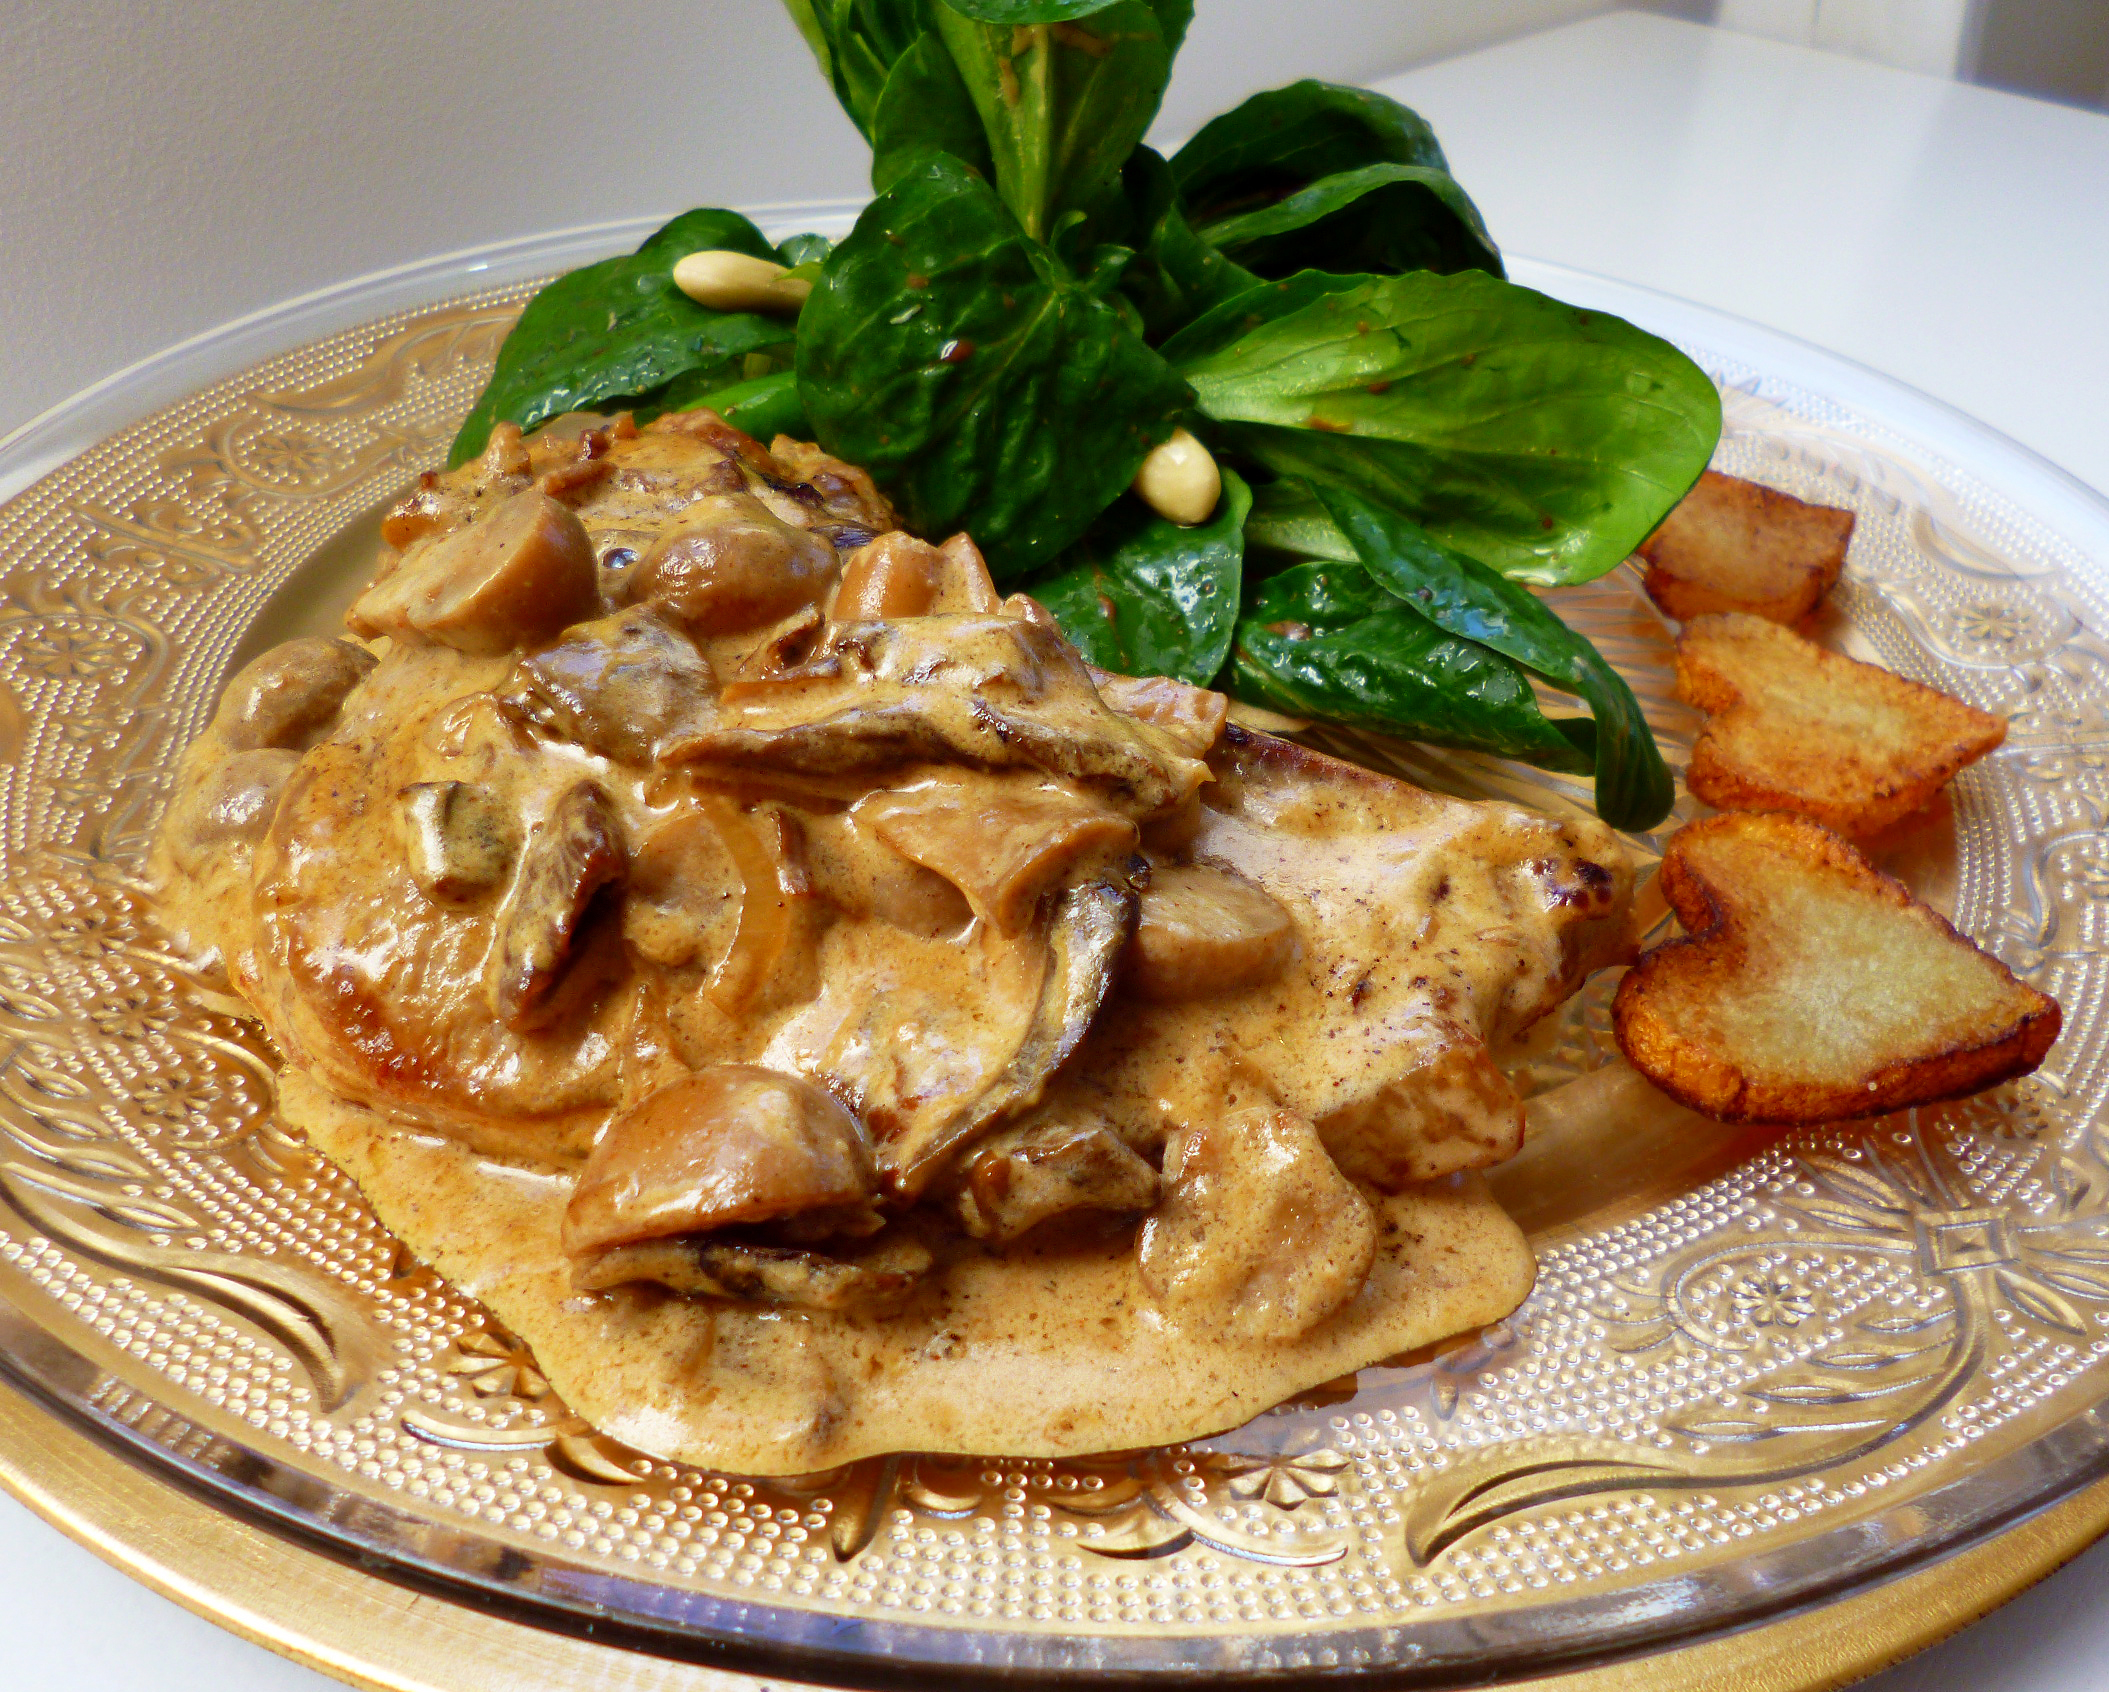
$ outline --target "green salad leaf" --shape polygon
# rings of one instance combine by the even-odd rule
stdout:
[[[1078,539],[1129,484],[1148,449],[1167,437],[1192,398],[1190,389],[1109,304],[1075,281],[1047,248],[1027,236],[987,183],[949,155],[932,155],[879,196],[830,256],[799,323],[798,392],[821,445],[872,472],[922,533],[970,529],[998,577],[1014,577],[1048,560]]]
[[[984,22],[946,4],[936,7],[935,22],[980,115],[994,169],[993,185],[1029,236],[1047,242],[1066,211],[1097,211],[1159,109],[1179,41],[1191,16],[1192,0],[1120,0],[1079,22],[1019,24]]]
[[[1157,343],[1213,308],[1258,286],[1259,278],[1235,264],[1191,229],[1166,161],[1150,147],[1138,145],[1123,171],[1121,200],[1101,221],[1134,251],[1121,279],[1122,294],[1136,309],[1148,338]]]
[[[845,241],[795,235],[776,248],[734,212],[691,211],[629,255],[561,277],[529,303],[452,452],[463,463],[502,419],[530,428],[566,410],[712,408],[763,440],[787,432],[864,466],[920,533],[972,532],[1000,581],[1026,580],[1088,655],[1108,667],[1220,684],[1285,710],[1596,774],[1599,808],[1614,823],[1647,827],[1668,806],[1669,778],[1630,689],[1526,587],[1590,580],[1624,559],[1697,479],[1719,435],[1719,396],[1681,352],[1630,325],[1506,283],[1498,249],[1424,119],[1381,94],[1308,79],[1256,96],[1204,126],[1168,161],[1145,145],[1195,0],[785,0],[839,100],[871,144],[875,199]],[[775,258],[814,283],[798,322],[698,307],[670,281],[680,257],[717,247]],[[1207,522],[1181,529],[1125,495],[1143,458],[1182,421],[1219,455],[1225,496]],[[1594,717],[1546,717],[1534,689],[1572,691]]]
[[[985,23],[1006,27],[1018,27],[1074,20],[1106,10],[1120,0],[942,0],[943,4],[964,16]]]
[[[1497,277],[1503,274],[1500,256],[1474,204],[1448,171],[1406,164],[1374,163],[1319,179],[1267,205],[1202,222],[1197,232],[1229,258],[1264,277],[1283,277],[1305,269],[1389,274],[1422,269],[1445,273],[1477,268]]]
[[[673,283],[671,272],[678,259],[701,249],[730,249],[773,260],[779,253],[748,219],[728,210],[706,209],[683,214],[654,233],[636,252],[572,271],[541,290],[528,304],[501,349],[491,381],[465,421],[450,450],[449,466],[459,465],[482,451],[494,423],[510,420],[526,431],[566,411],[624,406],[650,415],[663,389],[678,379],[701,379],[717,386],[751,376],[750,358],[788,368],[793,360],[794,325],[776,317],[711,311],[688,299]]]
[[[1254,579],[1296,560],[1360,561],[1360,556],[1307,482],[1290,479],[1270,482],[1255,490],[1252,508],[1245,526],[1248,555],[1248,578]]]
[[[1431,128],[1415,112],[1377,93],[1316,81],[1303,81],[1250,99],[1207,125],[1172,159],[1172,171],[1197,230],[1227,256],[1264,277],[1284,277],[1304,269],[1387,274],[1424,268],[1446,272],[1475,268],[1502,275],[1500,256],[1474,204],[1452,175]]]
[[[1443,631],[1498,652],[1556,686],[1581,696],[1596,721],[1596,806],[1604,820],[1617,828],[1644,829],[1659,823],[1674,803],[1673,783],[1630,687],[1587,642],[1526,588],[1470,558],[1442,546],[1409,519],[1350,490],[1318,484],[1312,493],[1372,576],[1418,614]]]
[[[937,153],[948,153],[988,177],[994,177],[994,165],[978,110],[943,39],[934,31],[926,31],[894,64],[877,101],[871,125],[873,156],[871,175],[874,190],[882,193],[919,161]]]
[[[1281,570],[1259,582],[1237,627],[1230,679],[1239,698],[1285,712],[1517,759],[1555,770],[1586,775],[1595,764],[1595,727],[1585,719],[1548,719],[1540,709],[1526,672],[1512,660],[1476,642],[1447,633],[1392,594],[1360,563],[1314,560]]]
[[[814,233],[800,233],[788,237],[778,245],[775,255],[779,261],[792,268],[823,263],[834,244],[830,237]]]
[[[848,114],[869,140],[873,138],[873,115],[894,64],[928,27],[928,0],[785,0],[786,7]]]
[[[777,434],[787,434],[797,438],[810,438],[811,430],[798,395],[795,371],[785,370],[728,386],[707,388],[678,398],[670,391],[664,410],[675,411],[709,408],[730,423],[766,444]]]
[[[1412,109],[1373,91],[1313,80],[1304,80],[1253,97],[1208,122],[1172,157],[1172,168],[1186,202],[1197,217],[1208,218],[1273,200],[1319,179],[1380,162],[1448,171],[1447,161],[1431,127]]]
[[[1160,344],[1160,352],[1178,367],[1201,363],[1269,323],[1291,315],[1330,295],[1352,292],[1379,279],[1373,277],[1308,270],[1277,281],[1257,283],[1218,301]]]
[[[1184,528],[1152,513],[1133,498],[1117,501],[1094,528],[1051,569],[1027,584],[1027,589],[1056,615],[1066,633],[1090,661],[1106,669],[1134,675],[1166,674],[1201,686],[1212,682],[1227,660],[1240,607],[1246,518],[1252,493],[1234,472],[1225,472],[1222,500],[1206,523]]]
[[[1721,402],[1710,380],[1677,349],[1613,316],[1583,311],[1482,273],[1419,273],[1371,280],[1314,298],[1209,351],[1183,356],[1176,340],[1169,350],[1222,444],[1280,473],[1348,487],[1421,523],[1433,538],[1514,578],[1546,584],[1590,580],[1621,563],[1697,480],[1718,437]]]

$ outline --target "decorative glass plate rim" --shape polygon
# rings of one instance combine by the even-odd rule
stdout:
[[[526,1619],[627,1640],[673,1656],[766,1655],[799,1673],[866,1682],[924,1670],[1159,1681],[1178,1672],[1256,1678],[1311,1672],[1267,1649],[1294,1639],[1277,1631],[1251,1636],[1252,1652],[1196,1661],[1203,1638],[1170,1632],[1155,1650],[1106,1662],[1087,1640],[831,1615],[813,1605],[777,1605],[671,1589],[549,1559],[547,1568],[573,1576],[571,1594],[522,1597],[514,1587],[418,1552],[379,1530],[391,1512],[344,1493],[355,1519],[332,1522],[328,1482],[249,1451],[246,1482],[178,1454],[82,1401],[93,1363],[11,1308],[0,1304],[0,1373],[166,1479],[328,1551]],[[1524,1674],[1622,1657],[1718,1634],[1884,1581],[1981,1540],[2109,1472],[2109,1421],[2093,1406],[2005,1457],[1891,1507],[1758,1554],[1741,1563],[1749,1603],[1727,1616],[1679,1617],[1678,1574],[1564,1602],[1561,1614],[1624,1613],[1626,1625],[1557,1641],[1502,1638],[1524,1615],[1485,1615],[1326,1633],[1325,1642],[1344,1659],[1366,1643],[1372,1667],[1401,1684],[1449,1682],[1472,1655],[1521,1648],[1509,1662]],[[1688,345],[1702,346],[1845,407],[1863,437],[1900,447],[1951,483],[1986,485],[2109,575],[2109,501],[2026,448],[1930,397],[1822,349],[1695,304],[1559,266],[1519,259],[1511,273],[1579,305],[1617,311]],[[289,301],[174,347],[76,395],[0,441],[0,498],[8,498],[103,437],[214,381],[309,341],[403,310],[537,276],[630,245],[654,223],[636,219],[446,255]],[[1871,1530],[1902,1510],[1921,1515],[1938,1499],[1949,1531],[1928,1540],[1894,1535],[1887,1554],[1865,1561]],[[759,215],[775,228],[841,223],[855,205],[828,202],[768,208]],[[1826,1560],[1807,1554],[1847,1538],[1862,1542],[1863,1561],[1822,1589]],[[1399,1654],[1401,1634],[1429,1635],[1459,1629],[1461,1649]],[[398,1510],[395,1524],[432,1538],[429,1519]]]

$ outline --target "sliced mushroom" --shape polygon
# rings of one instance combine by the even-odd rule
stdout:
[[[929,1117],[887,1145],[888,1180],[897,1192],[910,1197],[921,1193],[950,1158],[986,1132],[1039,1103],[1048,1083],[1081,1044],[1108,990],[1114,966],[1134,920],[1135,896],[1125,884],[1092,882],[1070,888],[1058,899],[1048,930],[1048,961],[1029,1024],[1001,1070],[984,1086],[952,1110]]]
[[[1007,1243],[1053,1217],[1084,1211],[1115,1213],[1146,1211],[1158,1198],[1158,1174],[1104,1119],[1049,1119],[1043,1118],[1000,1130],[969,1154],[962,1171],[954,1208],[963,1227],[972,1236]]]
[[[1246,1339],[1285,1340],[1307,1332],[1354,1298],[1375,1260],[1378,1228],[1369,1203],[1332,1162],[1310,1121],[1287,1109],[1257,1105],[1185,1133],[1167,1158],[1165,1199],[1144,1225],[1138,1243],[1138,1267],[1145,1286],[1176,1321],[1220,1326]]]
[[[1330,1155],[1347,1174],[1388,1193],[1462,1169],[1491,1167],[1521,1150],[1525,1127],[1524,1106],[1477,1033],[1459,1024],[1429,1020],[1386,1049],[1379,1049],[1362,1085],[1343,1089],[1346,1098],[1316,1122],[1317,1130]]]
[[[1198,777],[1188,780],[1191,771],[1199,767],[1175,754],[1167,758],[1158,745],[1143,749],[1112,735],[1077,734],[1069,726],[1024,713],[989,711],[984,719],[1015,760],[1035,765],[1053,775],[1103,787],[1132,804],[1137,810],[1152,814],[1177,810],[1200,785]]]
[[[895,528],[897,520],[888,501],[879,493],[868,471],[832,456],[814,444],[779,435],[770,443],[769,454],[788,477],[796,478],[818,497],[820,514],[828,525],[839,530],[862,530],[873,536]]]
[[[495,1015],[510,1028],[526,1032],[539,1024],[553,992],[571,963],[580,926],[596,893],[624,876],[626,860],[609,803],[596,785],[583,781],[566,790],[529,837],[510,898],[499,917],[485,983]]]
[[[199,781],[186,787],[176,798],[166,831],[178,863],[188,871],[196,871],[214,851],[236,844],[251,844],[263,837],[273,820],[284,785],[301,759],[291,750],[265,748],[237,753],[210,766]]]
[[[656,829],[632,857],[623,914],[623,936],[630,946],[649,961],[670,968],[715,964],[729,953],[740,923],[745,889],[738,864],[714,820],[701,810],[683,811]]]
[[[413,878],[428,897],[447,903],[468,903],[505,882],[519,845],[515,817],[490,789],[458,780],[411,784],[398,794],[408,864]]]
[[[656,1240],[615,1247],[577,1264],[572,1280],[581,1290],[598,1290],[630,1282],[650,1281],[688,1295],[863,1315],[886,1315],[900,1310],[934,1260],[926,1248],[912,1244],[849,1259],[805,1248],[755,1240],[711,1236]]]
[[[831,614],[843,621],[876,621],[930,615],[937,602],[943,561],[935,546],[898,529],[880,536],[847,556]]]
[[[669,436],[708,447],[737,468],[741,468],[767,485],[787,484],[793,472],[773,457],[756,439],[725,420],[719,413],[705,406],[692,409],[662,413],[641,432],[643,440]]]
[[[1124,961],[1124,983],[1140,996],[1160,1003],[1240,992],[1276,976],[1294,952],[1296,934],[1288,911],[1266,891],[1228,870],[1198,863],[1157,865],[1140,896],[1137,925]]]
[[[344,700],[377,663],[366,650],[346,641],[307,636],[279,645],[247,665],[228,682],[212,723],[212,731],[230,750],[243,751],[266,748],[304,751],[324,737],[334,724]]]
[[[867,820],[853,811],[809,819],[807,828],[808,860],[813,889],[818,896],[848,916],[869,916],[911,934],[932,938],[958,935],[974,918],[965,896],[946,878],[908,859],[873,833]]]
[[[1131,677],[1094,669],[1092,675],[1101,696],[1111,708],[1156,726],[1173,735],[1190,755],[1203,756],[1215,745],[1228,718],[1229,701],[1224,694],[1163,676]]]
[[[625,580],[625,591],[635,603],[655,605],[698,632],[711,635],[743,632],[764,626],[823,598],[836,579],[837,559],[833,549],[807,531],[782,520],[751,494],[709,495],[684,511],[681,527],[653,544]]]
[[[940,548],[898,529],[881,535],[847,556],[831,614],[839,621],[873,621],[944,614],[985,614],[998,611],[1002,603],[980,553],[966,534],[955,535]]]
[[[876,1173],[862,1124],[825,1090],[801,1077],[751,1065],[722,1063],[662,1087],[614,1119],[588,1159],[564,1216],[563,1250],[579,1258],[613,1247],[792,1217],[807,1219],[806,1239],[830,1233],[866,1235],[878,1227]]]
[[[945,573],[937,609],[944,614],[996,614],[1001,612],[1003,597],[995,587],[984,556],[969,534],[961,531],[940,544],[939,551],[945,563]]]
[[[381,527],[381,537],[385,547],[402,549],[447,527],[461,501],[461,495],[455,489],[441,489],[438,471],[427,471],[421,474],[417,487],[384,516]]]
[[[1037,598],[1022,592],[1015,592],[1004,598],[998,607],[1000,614],[1018,621],[1026,622],[1049,632],[1060,634],[1060,621]]]
[[[944,770],[930,773],[909,788],[868,796],[852,812],[900,855],[944,877],[964,895],[975,913],[1006,935],[1020,932],[1032,922],[1043,892],[1059,881],[1130,854],[1139,839],[1136,824],[1064,785]]]
[[[623,532],[623,544],[640,556],[666,528],[666,519],[707,495],[742,493],[749,485],[740,465],[711,443],[693,435],[664,431],[655,422],[621,452],[612,482],[596,500],[596,517]],[[625,577],[635,564],[634,557],[621,567]],[[627,602],[624,597],[610,596],[610,604]],[[618,563],[610,558],[604,568]]]
[[[383,634],[408,642],[431,641],[473,654],[491,655],[545,638],[594,613],[599,608],[594,549],[578,517],[560,501],[529,488],[505,498],[469,526],[428,539],[409,551],[393,574],[369,588],[346,617],[354,632],[368,636]]]
[[[486,477],[495,480],[505,480],[531,475],[531,456],[519,424],[502,420],[492,426],[485,448],[479,459],[479,465]]]
[[[719,721],[691,735],[671,738],[659,749],[663,761],[814,774],[864,771],[912,762],[965,762],[986,768],[1033,766],[1104,791],[1126,808],[1145,815],[1177,808],[1202,784],[1207,770],[1162,730],[1112,710],[1100,699],[1078,654],[1056,633],[1010,617],[994,615],[835,625],[796,672],[725,695]]]
[[[550,466],[537,476],[535,485],[542,492],[567,503],[577,503],[607,480],[614,470],[613,462],[606,456],[608,436],[602,431],[590,431],[578,440],[573,457]]]
[[[762,633],[753,646],[743,655],[733,680],[734,684],[780,681],[795,672],[808,657],[826,621],[818,605],[804,605]]]
[[[556,643],[519,661],[505,695],[567,740],[615,761],[637,765],[650,764],[659,740],[698,721],[709,709],[716,682],[708,661],[684,632],[652,607],[640,606],[569,628]]]

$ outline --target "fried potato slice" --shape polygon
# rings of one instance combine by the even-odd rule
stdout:
[[[1683,622],[1713,612],[1742,611],[1781,623],[1793,623],[1810,613],[1839,578],[1856,518],[1851,511],[1811,504],[1753,482],[1709,471],[1638,550],[1648,567],[1644,580],[1647,593],[1666,614]]]
[[[1727,613],[1696,618],[1676,643],[1677,695],[1710,717],[1694,746],[1686,780],[1691,794],[1719,810],[1796,812],[1850,837],[1870,836],[1926,806],[1955,774],[1999,745],[2007,734],[2005,719],[1882,669],[1829,652],[1782,626],[1751,615]]]
[[[1613,1005],[1617,1043],[1637,1070],[1676,1100],[1722,1121],[1805,1124],[1871,1116],[1975,1092],[2036,1069],[2061,1030],[2059,1003],[2030,987],[1835,835],[1800,817],[1773,815],[1721,815],[1685,826],[1672,838],[1660,869],[1664,894],[1688,935],[1649,951],[1622,980]]]

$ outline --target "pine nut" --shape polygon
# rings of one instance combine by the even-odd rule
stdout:
[[[1206,520],[1216,508],[1221,492],[1221,475],[1215,460],[1202,443],[1185,428],[1179,428],[1145,458],[1133,481],[1133,490],[1151,509],[1177,525],[1194,526]]]
[[[709,250],[691,254],[678,261],[671,274],[677,287],[691,299],[708,308],[720,311],[796,315],[812,290],[809,279],[789,276],[784,265],[731,250]]]

